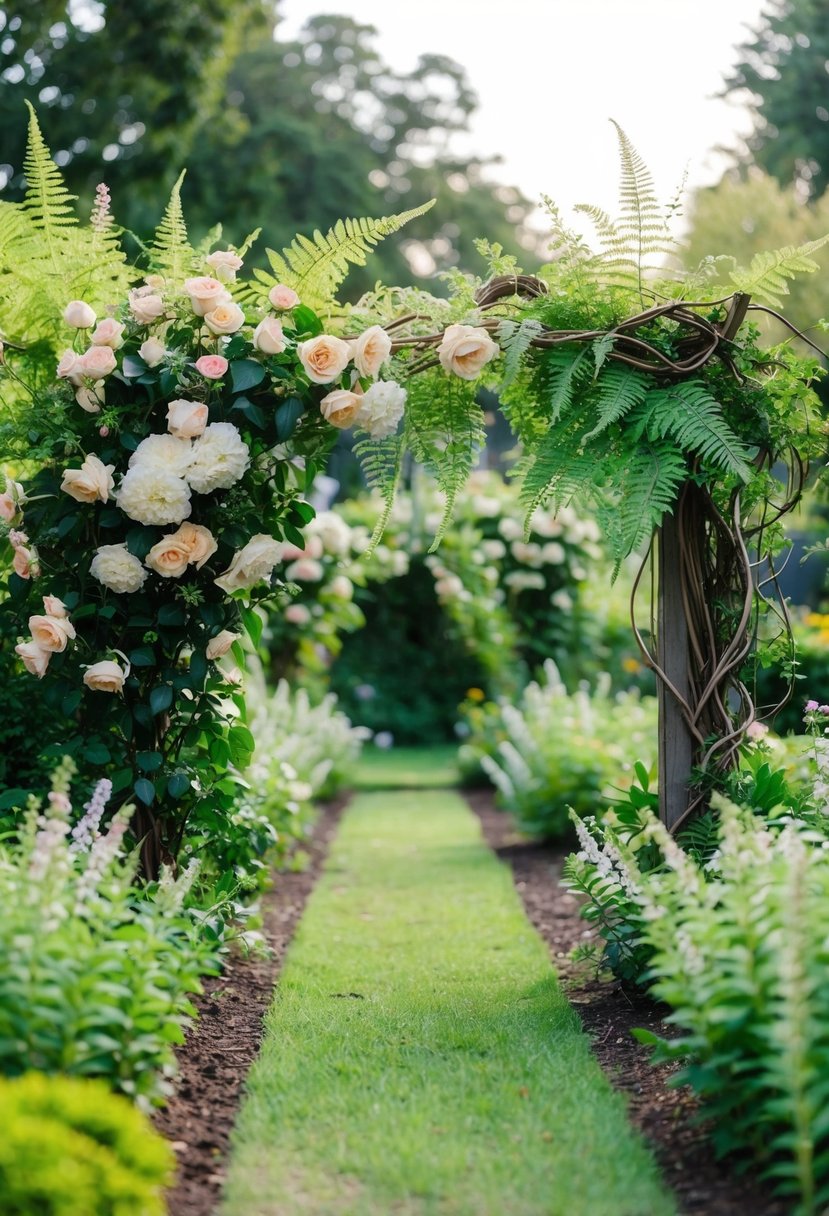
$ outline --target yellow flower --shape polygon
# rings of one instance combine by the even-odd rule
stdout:
[[[632,657],[625,657],[622,661],[622,667],[625,672],[629,674],[638,674],[642,669],[641,663],[636,659]]]
[[[485,700],[485,693],[480,688],[472,687],[467,690],[465,695],[468,700],[479,702]]]

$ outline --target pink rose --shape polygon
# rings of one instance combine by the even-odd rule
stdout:
[[[37,564],[35,550],[24,545],[20,545],[14,548],[13,569],[20,578],[27,580],[39,574],[39,568]]]
[[[21,659],[27,671],[39,678],[43,677],[47,669],[52,653],[43,649],[32,640],[15,646],[15,651]]]
[[[91,346],[80,358],[78,370],[84,375],[94,380],[102,379],[113,372],[117,366],[117,361],[113,349],[108,346]]]
[[[268,298],[273,307],[278,310],[288,310],[297,306],[300,301],[298,294],[291,288],[283,284],[277,284],[269,291]]]
[[[228,369],[228,360],[222,356],[218,355],[204,355],[195,361],[194,365],[197,371],[204,377],[210,379],[219,379],[225,375]]]
[[[216,278],[223,282],[234,281],[237,273],[243,265],[243,259],[237,254],[230,250],[216,250],[206,258],[206,263],[214,272]]]
[[[82,300],[73,300],[66,307],[63,314],[63,318],[66,324],[74,328],[83,329],[91,328],[96,323],[96,315],[93,309]]]
[[[130,311],[135,321],[141,325],[147,325],[159,318],[164,311],[164,302],[160,295],[153,293],[152,288],[144,287],[130,291],[128,299]]]
[[[73,350],[66,350],[61,357],[56,370],[57,378],[65,378],[71,383],[76,385],[80,384],[82,371],[81,358]]]
[[[229,301],[230,297],[224,285],[216,279],[208,276],[201,276],[188,279],[184,284],[184,289],[190,298],[191,307],[196,315],[203,316],[214,309],[220,304]]]
[[[271,317],[265,317],[256,327],[253,334],[253,344],[256,349],[267,355],[281,354],[286,348],[286,343],[282,327],[279,321]]]
[[[90,340],[93,345],[109,347],[114,350],[119,348],[123,343],[123,333],[126,326],[112,318],[104,318],[91,335]]]
[[[44,610],[47,615],[57,618],[62,618],[67,616],[68,612],[65,604],[58,597],[51,595],[43,597]]]

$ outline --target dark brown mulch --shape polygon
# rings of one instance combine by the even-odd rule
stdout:
[[[259,1050],[263,1033],[262,1019],[270,1003],[274,987],[286,951],[323,864],[347,798],[322,807],[310,841],[302,847],[309,856],[308,866],[299,872],[278,872],[271,890],[262,899],[263,932],[271,952],[269,956],[232,957],[221,975],[206,982],[204,994],[194,1002],[200,1014],[177,1053],[180,1070],[174,1095],[154,1119],[155,1126],[172,1143],[177,1159],[177,1179],[167,1196],[169,1216],[208,1216],[216,1208],[225,1176],[225,1159],[246,1075]]]
[[[630,1118],[650,1142],[684,1216],[784,1216],[792,1208],[775,1200],[749,1174],[737,1174],[735,1162],[716,1161],[705,1128],[694,1121],[699,1106],[689,1087],[669,1088],[667,1083],[675,1066],[650,1064],[650,1050],[635,1040],[630,1031],[640,1026],[672,1038],[677,1032],[662,1021],[668,1009],[614,984],[597,979],[593,970],[568,958],[573,947],[592,938],[592,932],[579,916],[579,900],[561,885],[561,869],[569,848],[528,842],[516,834],[509,816],[495,809],[491,791],[466,791],[467,801],[480,819],[487,844],[508,864],[530,920],[547,944],[566,991],[592,1041],[594,1052],[613,1085],[628,1096]]]

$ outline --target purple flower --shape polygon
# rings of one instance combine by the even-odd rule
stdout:
[[[810,699],[806,702],[805,707],[805,712],[808,713],[813,712],[819,709],[818,701]]]

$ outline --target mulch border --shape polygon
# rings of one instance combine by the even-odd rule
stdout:
[[[302,871],[281,871],[275,875],[273,887],[261,897],[262,930],[269,949],[268,955],[231,956],[221,975],[206,980],[204,994],[193,1000],[199,1015],[188,1031],[184,1044],[176,1052],[179,1068],[174,1094],[153,1119],[155,1126],[171,1143],[178,1163],[175,1184],[166,1194],[169,1216],[210,1216],[217,1206],[225,1179],[225,1162],[246,1076],[260,1049],[264,1031],[263,1023],[286,952],[308,899],[318,879],[342,813],[349,800],[347,796],[322,806],[309,841],[301,843],[310,860]]]
[[[676,1031],[662,1021],[669,1011],[642,994],[596,978],[592,968],[571,961],[571,949],[595,936],[579,914],[580,901],[561,885],[561,869],[571,846],[530,842],[517,835],[510,816],[496,808],[491,790],[467,790],[462,793],[480,821],[485,840],[499,858],[511,867],[514,882],[532,924],[547,944],[564,989],[591,1040],[594,1053],[613,1086],[627,1095],[630,1120],[643,1134],[651,1146],[683,1216],[786,1216],[792,1207],[772,1198],[751,1173],[738,1173],[740,1160],[717,1161],[705,1125],[698,1120],[699,1104],[689,1087],[670,1088],[668,1084],[675,1065],[651,1065],[650,1049],[634,1040],[631,1031],[639,1026],[673,1038]]]

